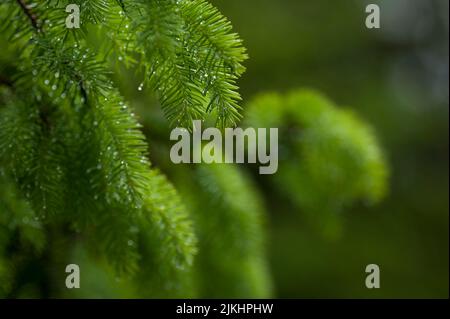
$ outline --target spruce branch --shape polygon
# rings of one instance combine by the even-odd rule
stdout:
[[[179,183],[181,192],[187,204],[193,215],[199,239],[199,252],[194,270],[199,276],[199,284],[200,296],[204,297],[225,298],[243,298],[249,296],[254,296],[260,298],[268,298],[271,294],[271,284],[269,272],[265,259],[264,212],[261,198],[250,178],[237,167],[232,165],[202,164],[196,169],[192,178],[180,178]],[[191,189],[196,189],[195,195]]]
[[[165,114],[172,126],[178,125],[190,128],[192,119],[204,119],[210,112],[217,118],[216,125],[221,126],[235,126],[241,117],[240,98],[236,82],[245,70],[242,64],[247,58],[242,41],[232,30],[231,23],[213,6],[204,0],[151,0],[119,1],[115,0],[75,1],[84,13],[82,28],[78,30],[69,30],[64,27],[64,16],[61,11],[70,1],[47,0],[33,8],[32,21],[52,21],[45,24],[48,37],[60,38],[65,43],[71,38],[78,43],[85,39],[89,25],[93,25],[105,35],[97,39],[112,48],[107,54],[130,66],[139,66],[145,75],[143,83],[148,85],[160,99]],[[86,83],[80,83],[80,92],[88,91]],[[16,25],[16,30],[21,30],[24,26]],[[27,35],[30,31],[21,33]],[[19,35],[17,31],[15,37]]]
[[[115,266],[119,273],[132,274],[138,272],[138,261],[145,245],[138,245],[137,233],[129,230],[138,227],[146,214],[151,215],[146,222],[158,235],[150,245],[156,254],[166,257],[160,259],[162,268],[175,261],[172,274],[190,267],[195,250],[195,238],[189,225],[187,211],[180,205],[176,207],[156,205],[160,198],[170,201],[179,201],[178,196],[166,180],[153,174],[147,155],[147,144],[132,110],[124,101],[112,83],[106,60],[89,48],[87,38],[71,37],[61,30],[61,15],[54,10],[49,10],[41,3],[33,8],[33,19],[45,22],[45,32],[29,23],[25,26],[16,22],[30,18],[21,7],[5,6],[18,17],[6,27],[9,34],[15,34],[14,46],[21,48],[20,72],[13,80],[19,91],[15,93],[16,103],[8,105],[2,115],[0,141],[1,146],[13,147],[13,152],[0,152],[0,163],[11,170],[40,218],[44,218],[49,224],[64,221],[68,223],[73,231],[80,232],[88,240],[92,240]],[[105,1],[91,1],[92,9],[90,23],[98,23],[100,15],[116,9],[117,2]],[[171,280],[171,276],[165,276],[166,283]],[[157,242],[163,239],[163,246]],[[27,104],[32,111],[26,109]],[[161,197],[162,192],[168,193]]]
[[[197,242],[187,209],[175,189],[162,174],[151,168],[147,150],[147,144],[132,108],[123,98],[111,79],[111,67],[122,63],[141,71],[144,76],[143,85],[147,85],[158,97],[165,114],[171,125],[191,127],[192,120],[205,118],[211,113],[216,116],[218,126],[235,125],[240,118],[240,98],[236,83],[245,69],[242,64],[247,57],[241,41],[218,10],[205,1],[145,0],[126,1],[116,0],[46,0],[30,5],[24,0],[7,0],[0,4],[0,15],[6,22],[2,28],[11,48],[20,53],[19,60],[8,62],[15,70],[10,82],[5,80],[0,92],[0,129],[0,167],[5,169],[45,229],[62,226],[76,238],[107,258],[121,275],[134,274],[144,289],[149,285],[155,288],[149,295],[168,294],[181,295],[181,289],[188,289],[187,277],[192,270],[197,249]],[[71,2],[80,5],[82,16],[81,29],[68,30],[65,26],[65,6]],[[258,256],[250,264],[260,265]]]
[[[271,93],[262,94],[254,98],[246,108],[247,125],[259,127],[281,127],[281,142],[287,144],[291,150],[288,157],[280,161],[279,173],[274,177],[275,185],[282,186],[297,207],[316,220],[321,215],[321,223],[328,218],[334,223],[337,215],[346,207],[360,201],[373,204],[379,202],[386,193],[389,172],[385,157],[373,129],[350,110],[338,108],[328,99],[315,91],[300,89],[285,94]]]

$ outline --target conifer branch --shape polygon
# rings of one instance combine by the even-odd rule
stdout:
[[[247,125],[259,127],[285,127],[288,122],[291,126],[290,131],[281,137],[290,143],[291,152],[289,158],[280,162],[279,173],[274,177],[277,185],[290,184],[289,188],[284,187],[298,207],[315,218],[319,216],[333,218],[347,206],[361,200],[371,203],[376,203],[386,194],[389,171],[381,148],[371,127],[349,110],[337,108],[334,103],[313,90],[295,90],[285,95],[274,93],[261,94],[252,100],[246,108]]]
[[[233,165],[203,164],[195,170],[194,178],[180,180],[182,193],[186,199],[198,229],[199,243],[199,253],[196,263],[195,271],[201,275],[199,281],[200,296],[205,297],[221,298],[225,296],[231,298],[243,298],[249,296],[254,296],[260,298],[268,298],[271,294],[271,282],[267,265],[265,259],[264,212],[260,195],[246,174]],[[197,189],[196,193],[192,194],[192,189]]]
[[[177,192],[164,176],[150,167],[146,142],[131,108],[124,100],[111,80],[111,58],[141,70],[145,75],[144,83],[158,95],[165,114],[171,125],[191,127],[191,120],[205,118],[210,111],[218,114],[218,126],[233,125],[240,119],[239,94],[235,83],[244,70],[242,63],[246,57],[241,41],[232,33],[230,23],[212,6],[203,1],[145,0],[126,1],[116,0],[72,1],[81,6],[83,18],[80,30],[69,30],[65,26],[67,0],[46,0],[28,5],[26,0],[7,0],[0,4],[0,15],[5,22],[1,36],[5,37],[13,49],[21,52],[19,61],[7,61],[16,71],[11,79],[0,79],[3,86],[14,86],[14,90],[0,89],[0,168],[4,168],[44,228],[61,225],[76,233],[110,261],[120,274],[130,274],[150,280],[165,293],[178,293],[192,267],[198,244],[187,210]],[[99,41],[95,51],[90,49],[91,41]],[[91,36],[87,37],[87,30],[97,30]],[[148,270],[141,259],[152,265]]]

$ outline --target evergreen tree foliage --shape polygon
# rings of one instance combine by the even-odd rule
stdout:
[[[247,105],[245,117],[247,125],[254,127],[280,127],[280,160],[278,173],[274,175],[274,182],[278,191],[292,200],[297,207],[323,226],[322,230],[332,236],[340,231],[339,221],[337,217],[345,208],[358,201],[373,204],[381,200],[386,193],[388,172],[384,156],[371,127],[349,110],[337,107],[330,101],[315,91],[300,89],[288,93],[284,95],[276,93],[265,93],[256,97]]]
[[[4,296],[12,289],[15,277],[18,267],[26,255],[35,255],[42,252],[46,242],[45,234],[42,225],[27,201],[24,200],[14,183],[7,177],[2,169],[0,169],[0,231],[0,296]],[[21,256],[14,255],[14,249],[21,249],[25,254]]]
[[[245,51],[238,36],[232,32],[230,23],[209,2],[196,0],[178,1],[171,0],[129,1],[98,0],[92,1],[46,1],[6,0],[0,4],[2,27],[1,47],[6,49],[1,58],[0,138],[1,196],[3,225],[0,247],[7,247],[18,232],[26,241],[28,232],[35,228],[46,239],[57,243],[56,237],[62,235],[49,230],[59,226],[81,239],[93,254],[104,254],[120,276],[139,275],[154,282],[154,291],[178,291],[177,281],[191,267],[196,249],[196,240],[187,212],[173,187],[160,173],[150,167],[145,139],[131,107],[124,100],[111,79],[112,72],[120,63],[140,71],[145,84],[158,95],[165,114],[171,124],[190,126],[193,119],[202,119],[209,113],[215,113],[218,125],[234,125],[240,117],[238,103],[240,99],[235,82],[244,70]],[[71,3],[79,4],[81,14],[81,29],[66,29],[66,6]],[[14,278],[7,265],[2,263],[0,274],[5,278]],[[1,293],[8,295],[16,289],[13,283]],[[144,261],[151,262],[152,267],[140,267]],[[36,254],[42,253],[42,245],[36,240],[38,248]]]
[[[180,192],[192,214],[197,235],[199,239],[199,251],[196,261],[195,270],[197,281],[197,288],[199,296],[206,298],[245,298],[249,296],[256,298],[267,298],[272,296],[272,286],[265,252],[267,245],[265,238],[265,226],[266,214],[261,196],[248,176],[236,166],[227,164],[203,164],[196,168],[192,178],[179,178]],[[191,189],[199,189],[197,193],[193,194]]]
[[[266,260],[265,211],[262,196],[247,173],[234,165],[201,165],[173,168],[160,155],[169,153],[167,145],[157,145],[161,149],[150,156],[178,187],[179,194],[166,176],[150,164],[147,142],[133,107],[123,96],[117,76],[126,68],[134,71],[142,83],[136,89],[147,90],[157,97],[169,126],[192,127],[192,120],[211,119],[221,128],[237,125],[241,118],[240,98],[236,82],[245,70],[246,52],[239,37],[218,10],[205,0],[3,0],[0,4],[0,156],[0,296],[15,297],[267,297],[272,296],[272,285]],[[339,109],[318,94],[308,91],[295,91],[287,95],[263,94],[248,104],[246,124],[256,127],[281,127],[280,167],[273,179],[278,190],[294,200],[296,205],[313,216],[333,216],[358,199],[376,203],[386,192],[387,169],[377,142],[369,127],[349,111]],[[68,290],[64,287],[65,265],[76,262],[83,270],[82,289]],[[169,143],[167,126],[143,120],[152,141]],[[65,7],[72,2],[80,6],[81,28],[67,29]]]
[[[266,254],[270,243],[266,238],[266,220],[267,213],[263,196],[248,173],[238,165],[228,164],[197,164],[173,165],[168,156],[172,144],[167,141],[170,132],[158,112],[146,109],[141,112],[144,126],[153,128],[146,131],[150,140],[152,158],[174,183],[193,220],[193,227],[198,239],[198,250],[190,278],[182,282],[191,296],[210,298],[239,298],[258,297],[265,298],[273,296],[272,282]]]

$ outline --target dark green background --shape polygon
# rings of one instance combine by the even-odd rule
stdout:
[[[448,242],[448,105],[448,1],[408,0],[375,1],[283,0],[214,0],[214,4],[232,21],[234,28],[244,40],[251,59],[245,65],[249,68],[240,81],[241,92],[245,102],[257,93],[269,90],[283,92],[300,87],[312,87],[320,90],[339,105],[350,106],[374,126],[387,155],[391,168],[390,194],[381,204],[371,208],[359,204],[343,214],[344,232],[341,238],[336,240],[326,239],[306,225],[300,216],[285,203],[265,192],[270,214],[269,239],[270,262],[275,283],[277,297],[448,297],[448,267],[449,263]],[[381,10],[381,30],[368,30],[365,26],[365,3],[379,3]],[[381,267],[381,290],[368,290],[365,286],[365,266],[371,262]]]

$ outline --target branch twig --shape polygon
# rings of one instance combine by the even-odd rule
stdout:
[[[36,15],[35,15],[24,1],[25,0],[16,0],[18,4],[19,4],[23,11],[29,19],[32,25],[38,32],[42,30],[38,24],[38,19]]]
[[[29,19],[34,29],[38,32],[42,32],[42,28],[40,27],[38,23],[38,19],[37,15],[33,13],[25,2],[24,0],[16,0],[22,9],[24,13]],[[87,103],[87,99],[88,97],[87,92],[85,88],[84,84],[80,79],[79,84],[79,86],[81,94],[84,99],[85,103]],[[0,78],[0,83],[2,83],[1,80]]]

